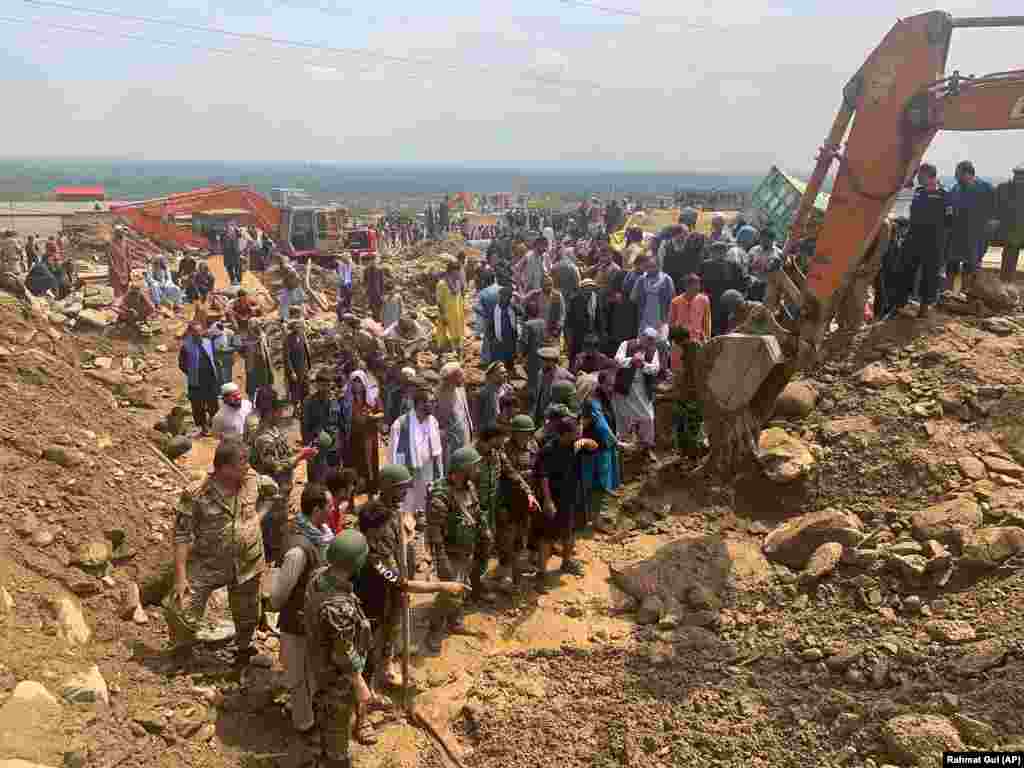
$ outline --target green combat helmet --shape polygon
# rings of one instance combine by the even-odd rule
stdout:
[[[531,417],[525,414],[519,414],[511,419],[509,423],[509,429],[514,432],[526,432],[531,433],[535,431],[535,426]]]
[[[449,473],[462,472],[468,469],[481,461],[481,457],[478,451],[472,446],[465,446],[454,451],[450,458]]]
[[[381,468],[379,476],[379,485],[382,490],[406,485],[412,483],[412,475],[404,465],[388,464]]]
[[[327,549],[326,560],[330,565],[339,567],[356,574],[365,564],[369,551],[367,540],[362,533],[354,529],[346,529],[332,540]]]
[[[572,382],[560,380],[553,384],[550,391],[550,404],[564,404],[572,414],[579,412],[575,386]]]

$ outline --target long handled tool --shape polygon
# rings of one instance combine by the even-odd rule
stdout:
[[[401,596],[402,673],[402,701],[403,709],[410,718],[412,717],[412,709],[410,669],[411,618],[409,596],[407,592],[403,590]],[[404,516],[399,525],[400,539],[400,547],[401,571],[403,578],[407,580],[410,576],[408,558],[407,534]]]

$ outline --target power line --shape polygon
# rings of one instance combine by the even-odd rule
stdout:
[[[342,48],[251,33],[242,33],[220,28],[192,24],[171,20],[89,8],[51,0],[20,0],[30,5],[146,23],[168,26],[191,31],[212,34],[277,46],[319,51],[337,55],[370,57],[393,63],[435,67],[461,74],[468,68],[489,75],[513,75],[519,79],[532,81],[542,85],[581,89],[596,92],[607,90],[597,82],[568,80],[555,76],[543,75],[527,71],[512,73],[504,69],[487,65],[461,65],[429,59],[395,55],[372,49],[360,48]]]
[[[620,16],[657,23],[671,24],[697,30],[723,30],[727,28],[723,26],[697,22],[683,17],[675,16],[648,15],[635,10],[608,6],[586,0],[558,0],[564,5],[593,10],[608,16]]]
[[[136,34],[70,25],[36,19],[28,19],[0,16],[0,22],[39,26],[66,31],[96,35],[101,37],[123,39],[172,48],[183,48],[230,56],[242,56],[280,63],[319,67],[336,71],[345,74],[354,72],[314,59],[300,60],[269,56],[262,52],[222,48],[179,41],[170,41]],[[370,68],[355,70],[356,75],[373,70]]]

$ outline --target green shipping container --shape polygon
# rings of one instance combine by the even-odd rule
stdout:
[[[770,226],[780,243],[786,240],[806,187],[805,183],[773,166],[768,174],[758,185],[752,194],[751,205],[761,227]],[[819,192],[807,228],[807,235],[813,236],[823,220],[829,201],[829,194]]]

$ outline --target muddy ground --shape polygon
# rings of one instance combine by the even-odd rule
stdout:
[[[1024,742],[1024,666],[1015,644],[1022,636],[1021,575],[1016,554],[987,569],[968,568],[956,546],[950,545],[955,570],[943,586],[869,565],[849,546],[834,571],[813,580],[764,556],[761,545],[777,523],[825,508],[857,515],[874,547],[911,552],[912,513],[957,496],[974,501],[987,526],[1024,525],[1020,416],[1024,395],[1024,338],[1019,316],[990,331],[982,319],[938,315],[924,322],[901,317],[862,332],[848,350],[805,378],[818,394],[809,414],[777,423],[811,447],[817,465],[806,478],[784,487],[754,475],[729,484],[691,479],[689,462],[670,460],[650,475],[636,474],[618,498],[618,530],[580,542],[585,577],[563,577],[559,586],[542,597],[531,591],[479,605],[467,619],[480,636],[449,638],[440,657],[417,653],[426,625],[425,602],[414,602],[416,706],[441,732],[466,768],[525,766],[656,766],[708,765],[809,766],[929,765],[935,744],[1008,745]],[[51,766],[270,766],[296,763],[279,668],[232,670],[227,649],[211,647],[183,671],[168,663],[166,626],[158,606],[148,606],[146,625],[120,618],[121,591],[170,560],[169,530],[182,479],[152,452],[153,423],[182,399],[183,382],[175,364],[181,321],[167,321],[162,336],[67,334],[6,304],[0,306],[0,383],[5,407],[0,429],[0,582],[14,605],[0,597],[0,754]],[[434,740],[393,713],[375,715],[382,742],[372,749],[356,747],[357,766],[451,766]],[[109,705],[62,701],[65,679],[96,664],[109,689]],[[58,700],[10,729],[14,687],[21,681],[39,682]],[[104,574],[74,566],[83,543],[124,532]],[[52,605],[71,592],[92,634],[76,644]],[[200,440],[178,464],[186,474],[206,470],[213,442]],[[127,357],[140,382],[115,384],[94,365],[98,356],[119,370]],[[914,748],[891,733],[900,715],[916,715]],[[263,637],[260,647],[276,657],[277,639]],[[935,621],[958,622],[956,631],[938,631]]]

